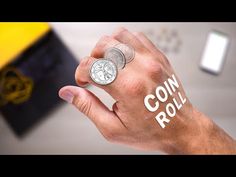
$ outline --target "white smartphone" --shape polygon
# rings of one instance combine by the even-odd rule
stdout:
[[[226,56],[227,49],[229,45],[229,38],[227,35],[220,32],[215,31],[211,31],[208,35],[204,51],[203,52],[202,58],[201,60],[200,67],[204,70],[214,74],[218,74],[221,72]]]

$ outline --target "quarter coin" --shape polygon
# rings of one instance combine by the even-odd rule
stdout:
[[[114,47],[116,48],[120,50],[121,50],[125,57],[126,61],[125,63],[129,63],[130,62],[134,59],[135,55],[135,52],[132,46],[125,44],[120,43],[122,44],[118,44]]]
[[[124,55],[122,51],[120,49],[113,47],[111,48],[110,48],[105,52],[104,57],[106,59],[113,61],[116,65],[118,69],[120,69],[124,68],[125,64],[126,64],[126,60]]]
[[[103,59],[99,59],[92,64],[90,68],[90,76],[92,80],[98,84],[103,85],[107,85],[111,83],[116,79],[117,75],[117,67],[114,63],[113,61],[102,58]]]

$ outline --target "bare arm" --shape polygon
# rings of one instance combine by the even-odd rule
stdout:
[[[170,63],[163,53],[161,53],[143,33],[132,33],[123,28],[119,28],[110,36],[104,36],[100,39],[89,57],[84,58],[81,62],[76,71],[75,76],[78,85],[84,86],[88,83],[103,89],[113,97],[116,101],[111,111],[95,95],[85,88],[70,86],[63,87],[59,93],[60,97],[76,106],[82,112],[88,116],[107,140],[115,143],[119,143],[130,146],[137,149],[157,151],[161,151],[171,154],[223,154],[236,153],[236,143],[232,138],[206,116],[198,111],[191,103],[184,91],[182,84],[176,75]],[[107,49],[121,43],[128,44],[135,49],[135,56],[134,60],[126,65],[124,69],[120,70],[115,81],[108,85],[99,85],[92,80],[89,75],[89,71],[92,63],[103,57],[104,53]]]
[[[173,153],[194,154],[235,154],[236,152],[236,141],[232,138],[222,129],[217,125],[208,117],[202,113],[196,110],[193,114],[194,118],[199,122],[195,124],[197,124],[199,128],[199,134],[196,136],[191,137],[191,131],[189,136],[186,136],[186,139],[181,140],[181,145],[176,149],[178,150],[169,151],[169,153]]]

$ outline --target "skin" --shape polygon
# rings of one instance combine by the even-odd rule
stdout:
[[[181,84],[168,60],[143,33],[132,33],[124,28],[119,28],[110,36],[103,36],[98,42],[92,51],[90,56],[83,59],[77,69],[75,75],[76,82],[81,87],[69,86],[62,87],[58,95],[63,99],[71,103],[89,118],[93,122],[104,137],[111,142],[127,145],[137,149],[144,150],[160,151],[170,154],[227,154],[236,153],[236,141],[228,135],[209,118],[195,108],[188,99]],[[89,70],[92,63],[96,60],[103,57],[105,51],[109,48],[119,43],[130,44],[135,50],[135,56],[134,60],[126,65],[124,69],[120,70],[115,81],[108,85],[104,86],[99,85],[93,82],[89,75]],[[167,102],[161,103],[157,112],[149,112],[144,105],[144,99],[146,95],[151,94],[155,95],[155,90],[158,85],[162,85],[174,73],[181,87],[171,96],[169,96]],[[161,111],[165,111],[166,104],[171,101],[173,97],[177,97],[177,91],[179,91],[183,97],[187,99],[186,103],[182,107],[171,120],[163,130],[154,117]],[[103,89],[113,97],[117,101],[110,111],[95,95],[85,88],[88,83]],[[154,105],[157,98],[149,102]]]

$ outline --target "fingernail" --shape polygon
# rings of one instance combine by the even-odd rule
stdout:
[[[64,91],[60,93],[62,94],[59,95],[60,97],[61,98],[69,103],[72,103],[74,95],[69,91],[67,90]]]

